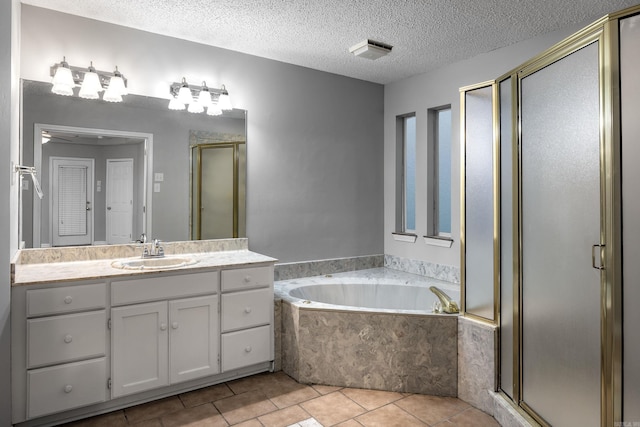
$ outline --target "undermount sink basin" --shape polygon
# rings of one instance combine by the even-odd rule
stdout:
[[[178,268],[195,264],[199,261],[189,257],[163,257],[159,258],[143,258],[112,261],[112,267],[121,269],[140,270],[167,269]]]

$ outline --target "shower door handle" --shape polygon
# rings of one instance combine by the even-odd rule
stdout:
[[[604,245],[599,244],[596,244],[592,245],[592,266],[594,269],[601,270],[605,270],[605,267],[602,258],[602,254],[601,249],[606,246]],[[599,264],[600,265],[596,265],[596,248],[600,249],[598,252]]]

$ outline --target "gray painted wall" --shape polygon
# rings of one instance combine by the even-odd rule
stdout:
[[[0,1],[0,171],[3,171],[4,178],[0,180],[0,211],[0,269],[0,425],[7,426],[11,424],[10,337],[10,268],[9,261],[17,249],[17,226],[18,197],[17,180],[11,169],[12,163],[18,163],[19,131],[19,49],[20,8],[19,0]]]
[[[167,98],[169,84],[184,77],[195,85],[206,79],[208,86],[226,85],[235,107],[248,110],[247,135],[248,165],[247,233],[251,249],[286,261],[297,261],[383,253],[383,86],[230,51],[24,5],[22,9],[22,78],[50,82],[49,67],[65,56],[71,65],[86,66],[92,60],[98,70],[109,70],[117,65],[129,80],[131,93]],[[182,163],[177,147],[154,145],[154,170],[165,173],[165,190],[153,202],[154,212],[168,210],[187,187],[170,177],[176,163]],[[169,233],[176,220],[153,219],[155,234]],[[188,202],[181,204],[183,211],[188,213]],[[51,22],[56,22],[56,31],[50,31]]]
[[[497,78],[548,48],[584,26],[578,25],[566,29],[500,49],[423,74],[390,84],[385,86],[384,129],[384,213],[384,253],[406,258],[459,267],[460,261],[460,113],[459,88]],[[417,119],[417,157],[419,161],[417,168],[416,207],[417,235],[422,236],[427,234],[427,221],[431,219],[427,211],[427,113],[428,109],[451,104],[452,112],[452,151],[451,155],[452,187],[452,227],[454,243],[451,248],[445,248],[426,245],[421,237],[414,243],[399,242],[394,240],[391,233],[395,231],[396,169],[396,135],[395,122],[397,116],[415,112]]]

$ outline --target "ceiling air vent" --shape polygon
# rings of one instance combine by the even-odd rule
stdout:
[[[358,43],[350,48],[349,51],[353,54],[358,57],[374,60],[386,55],[391,52],[393,46],[383,43],[367,39],[359,43]]]

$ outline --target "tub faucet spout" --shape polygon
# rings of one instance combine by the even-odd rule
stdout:
[[[445,292],[435,286],[431,286],[429,289],[438,297],[441,303],[442,310],[446,313],[459,313],[459,308],[456,302],[449,297]]]

